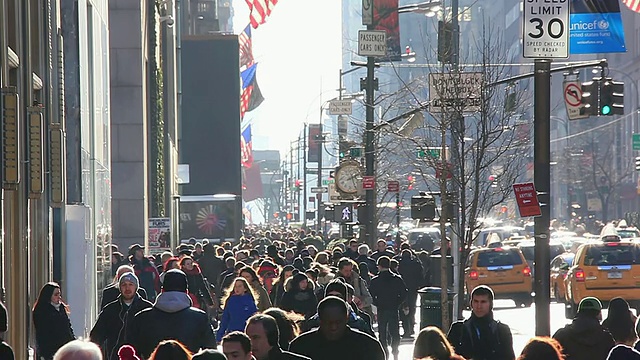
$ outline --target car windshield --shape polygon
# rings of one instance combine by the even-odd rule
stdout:
[[[638,237],[638,233],[637,230],[624,230],[618,229],[617,231],[618,235],[622,238],[631,238]]]
[[[433,243],[440,242],[439,235],[438,237],[436,232],[421,232],[417,231],[415,232],[411,232],[409,235],[409,241],[412,245],[417,243],[421,236],[423,239],[427,239],[429,240]]]
[[[477,266],[480,267],[503,266],[514,265],[518,265],[522,264],[522,260],[518,252],[514,249],[497,249],[494,251],[483,251],[478,255]]]
[[[534,261],[535,254],[534,251],[534,246],[524,246],[520,247],[520,249],[522,252],[524,256],[527,261]]]
[[[636,246],[629,246],[619,245],[614,245],[592,246],[587,250],[584,262],[588,266],[626,265],[636,264],[640,264],[640,252]]]

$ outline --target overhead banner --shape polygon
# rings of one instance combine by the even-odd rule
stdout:
[[[375,30],[381,30],[386,32],[386,37],[387,49],[386,56],[376,60],[377,61],[401,61],[401,55],[400,36],[399,25],[398,8],[399,4],[399,0],[375,0],[374,3],[373,24]]]
[[[603,0],[572,0],[570,12],[570,54],[588,54],[605,53],[626,52],[623,26],[622,19],[620,12],[619,1]]]

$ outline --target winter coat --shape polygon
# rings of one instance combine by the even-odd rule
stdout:
[[[268,353],[268,360],[310,360],[310,358],[300,355],[287,351],[282,350],[279,346],[274,346]]]
[[[348,305],[348,310],[349,316],[347,325],[351,328],[361,331],[375,338],[376,337],[369,319],[369,321],[362,316],[356,311],[354,306]],[[307,320],[302,323],[301,328],[302,331],[305,332],[319,327],[320,323],[318,314],[316,313]],[[363,315],[368,316],[365,312],[361,312]]]
[[[279,305],[280,308],[287,311],[292,311],[299,314],[304,315],[307,320],[316,313],[317,307],[317,299],[313,289],[312,281],[304,291],[300,290],[297,284],[292,284],[291,288],[285,292]]]
[[[259,312],[261,312],[271,307],[272,305],[269,295],[266,290],[259,281],[254,281],[251,286],[255,293],[259,296],[258,301],[257,307]]]
[[[399,261],[398,271],[402,278],[408,290],[412,292],[416,292],[421,287],[424,282],[422,274],[423,274],[423,268],[421,262],[417,258],[411,257],[401,257]]]
[[[557,331],[553,336],[562,346],[566,355],[566,360],[598,360],[605,359],[615,344],[613,337],[604,328],[595,317],[583,316],[578,316],[569,324]]]
[[[607,357],[606,360],[640,360],[640,352],[631,347],[621,344],[619,344],[612,348]]]
[[[371,293],[373,304],[381,310],[397,310],[406,297],[407,295],[407,289],[402,277],[387,270],[384,270],[372,279],[369,291]]]
[[[213,306],[213,300],[210,294],[207,284],[206,284],[200,268],[197,264],[194,263],[193,269],[189,271],[183,268],[183,270],[187,276],[188,284],[188,291],[193,303],[193,306],[201,309],[205,310],[207,306]]]
[[[482,318],[477,318],[473,313],[470,319],[453,323],[447,336],[449,341],[454,348],[456,353],[468,359],[481,360],[514,360],[515,356],[513,348],[513,341],[510,329],[507,325],[493,319],[493,315],[491,313]]]
[[[254,300],[251,294],[245,294],[243,295],[232,295],[228,297],[224,305],[224,309],[220,323],[220,327],[217,331],[217,340],[221,341],[223,336],[228,332],[237,331],[244,331],[248,318],[255,314],[258,310]]]
[[[120,295],[120,291],[118,283],[112,283],[103,289],[100,309],[103,310],[110,303],[116,300]],[[147,293],[145,289],[140,287],[137,290],[138,295],[143,299],[147,300]]]
[[[153,300],[160,292],[160,278],[156,268],[149,259],[143,257],[141,260],[137,260],[132,256],[130,256],[130,261],[132,266],[134,267],[135,273],[139,280],[139,287],[146,289],[147,295],[149,300]]]
[[[212,284],[218,289],[220,284],[219,285],[218,279],[221,273],[225,268],[225,264],[223,260],[214,254],[215,253],[209,252],[205,248],[205,251],[202,256],[198,261],[198,265],[199,265],[203,276],[207,279],[210,284]]]
[[[359,255],[355,260],[356,264],[364,263],[366,264],[370,272],[375,275],[378,273],[378,270],[376,262],[374,259],[366,255]]]
[[[90,333],[90,340],[101,347],[103,354],[104,360],[118,360],[118,350],[124,344],[130,330],[131,324],[135,315],[142,310],[153,307],[152,303],[137,295],[129,307],[123,301],[121,297],[110,303],[103,309]]]
[[[369,307],[373,304],[373,300],[371,295],[367,287],[366,283],[357,273],[353,272],[350,279],[344,278],[347,283],[351,285],[354,289],[354,296],[358,297],[361,301],[361,308],[365,308]]]
[[[35,328],[37,350],[38,356],[48,359],[52,359],[56,351],[65,344],[75,339],[75,336],[64,304],[61,304],[58,310],[50,303],[39,305],[33,312],[33,320]]]
[[[285,293],[284,284],[282,284],[282,281],[278,281],[273,287],[271,292],[270,295],[270,299],[273,306],[280,307],[281,302],[284,294]]]
[[[328,341],[322,334],[318,328],[300,335],[291,342],[289,349],[290,352],[306,356],[314,360],[340,360],[344,359],[355,360],[385,360],[385,354],[379,341],[372,337],[362,332],[347,327],[346,331],[341,338],[335,341]]]
[[[126,341],[132,345],[143,357],[148,358],[158,344],[163,340],[172,339],[179,341],[190,351],[196,353],[200,348],[209,349],[216,349],[216,340],[208,316],[204,311],[191,307],[191,301],[189,296],[186,292],[170,291],[161,293],[156,299],[153,307],[143,310],[135,315]]]

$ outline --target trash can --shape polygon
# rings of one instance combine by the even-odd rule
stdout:
[[[441,287],[426,287],[418,290],[420,297],[420,330],[428,326],[436,326],[446,333],[449,329],[442,329]],[[452,290],[447,290],[448,296],[448,303],[447,303],[450,316],[452,319],[453,307],[453,299],[455,294]]]

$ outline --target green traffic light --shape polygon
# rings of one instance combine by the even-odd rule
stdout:
[[[609,115],[611,112],[611,107],[608,105],[606,105],[602,107],[601,112],[602,115]]]

